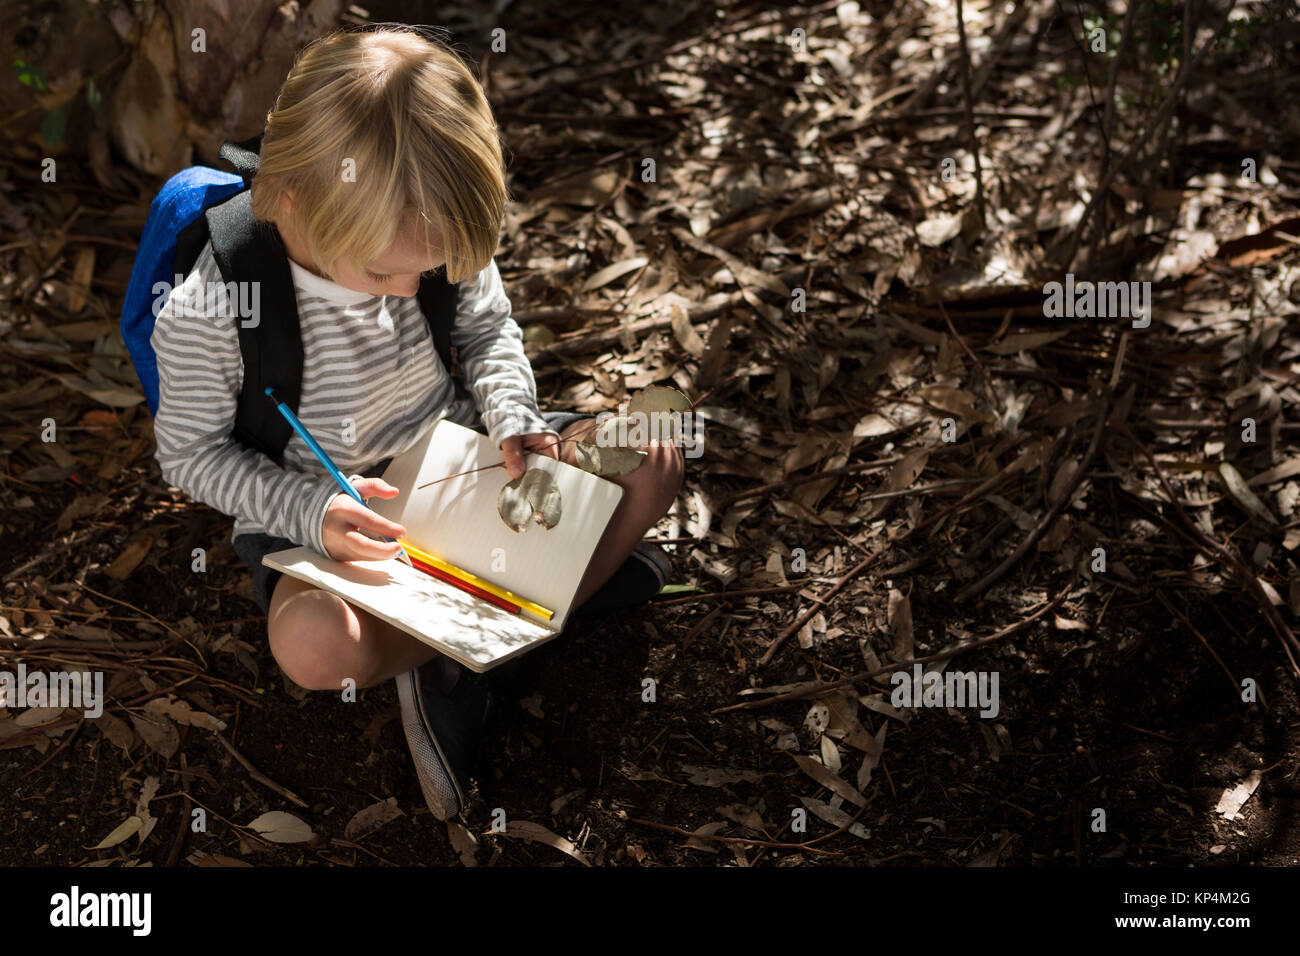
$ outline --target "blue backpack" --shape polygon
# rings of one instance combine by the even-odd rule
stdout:
[[[259,139],[241,144],[225,143],[219,156],[236,167],[237,175],[202,166],[186,168],[169,179],[154,198],[134,263],[121,317],[121,334],[142,385],[151,415],[156,415],[159,398],[157,360],[150,341],[158,313],[178,276],[187,276],[209,239],[224,283],[258,283],[258,310],[254,323],[237,323],[244,375],[232,437],[280,462],[292,428],[264,392],[269,385],[296,414],[301,396],[303,350],[295,296],[287,255],[274,225],[256,220],[251,213],[249,187],[258,169]],[[452,370],[451,333],[459,293],[441,267],[432,277],[421,278],[417,298],[430,327],[437,353],[448,371]]]

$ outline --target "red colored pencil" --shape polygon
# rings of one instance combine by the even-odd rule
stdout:
[[[462,580],[440,569],[425,563],[408,554],[414,567],[454,586],[470,594],[477,596],[502,609],[515,614],[520,613],[520,607],[468,582]]]

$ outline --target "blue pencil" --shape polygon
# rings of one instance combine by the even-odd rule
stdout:
[[[343,474],[290,408],[283,402],[277,399],[272,387],[267,387],[264,392],[275,403],[277,408],[341,488],[355,500],[368,508],[365,501],[349,480]],[[399,543],[399,556],[409,565],[411,560],[403,547]],[[384,541],[392,543],[396,540],[381,535]]]

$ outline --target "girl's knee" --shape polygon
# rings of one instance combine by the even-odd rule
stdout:
[[[313,589],[314,593],[302,594],[274,609],[268,628],[271,652],[276,662],[289,680],[306,690],[340,690],[346,678],[354,679],[358,687],[367,686],[370,678],[360,646],[357,619],[346,603],[334,595]]]
[[[684,475],[684,462],[681,450],[671,445],[653,445],[642,449],[647,453],[647,457],[636,470],[625,476],[624,489],[629,498],[639,503],[643,509],[655,513],[655,521],[670,509],[682,486]]]

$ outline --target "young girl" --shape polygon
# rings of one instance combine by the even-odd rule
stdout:
[[[555,444],[590,427],[585,415],[540,413],[534,381],[494,258],[507,197],[498,129],[478,82],[452,51],[411,29],[337,33],[310,45],[295,62],[268,118],[252,193],[252,212],[277,230],[292,273],[305,352],[299,418],[364,497],[390,498],[400,491],[375,476],[442,417],[485,431],[501,450],[511,477],[522,475],[526,452],[573,460],[572,443]],[[271,653],[289,679],[307,689],[339,691],[349,677],[363,688],[397,677],[404,725],[426,800],[440,820],[456,815],[465,803],[464,774],[491,707],[490,692],[430,647],[341,598],[261,565],[263,554],[304,544],[341,561],[392,558],[399,548],[366,535],[401,537],[406,529],[363,507],[340,490],[296,433],[288,442],[281,465],[231,438],[243,372],[235,317],[203,312],[204,290],[222,281],[209,245],[159,313],[151,341],[158,358],[160,401],[154,424],[163,479],[235,519],[234,547],[253,573],[255,599],[266,612]],[[666,569],[662,553],[638,543],[672,504],[682,479],[682,454],[670,444],[652,443],[640,468],[616,480],[626,491],[575,595],[575,608],[595,595],[606,604],[634,604],[660,590]],[[415,295],[421,276],[441,266],[460,292],[452,337],[468,395],[458,390],[438,357]]]

